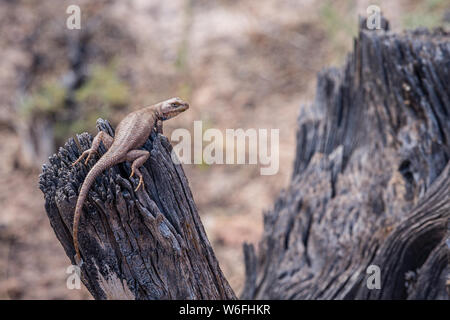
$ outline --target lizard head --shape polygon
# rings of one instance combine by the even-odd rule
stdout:
[[[160,109],[160,116],[162,120],[166,120],[174,117],[180,113],[183,112],[189,108],[189,103],[179,98],[172,98],[165,101],[161,102],[159,107]]]

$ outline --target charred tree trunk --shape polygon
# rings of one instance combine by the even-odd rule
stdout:
[[[181,165],[174,164],[171,159],[171,145],[164,136],[152,134],[144,147],[151,155],[142,170],[146,187],[145,191],[133,192],[138,182],[133,178],[128,178],[131,173],[130,164],[124,163],[113,167],[100,176],[90,191],[80,223],[79,236],[81,253],[85,262],[81,268],[83,282],[95,299],[234,299],[235,295],[222,273],[200,220],[188,183]],[[78,191],[88,171],[96,161],[91,160],[87,167],[83,165],[72,167],[71,163],[85,150],[89,148],[92,142],[92,136],[86,133],[78,136],[80,146],[72,139],[55,155],[50,158],[50,165],[44,165],[43,172],[40,178],[40,188],[45,193],[46,209],[51,225],[73,264],[75,254],[72,242],[72,222]],[[98,129],[115,136],[111,127],[106,121],[98,120]],[[107,151],[101,146],[100,155]]]
[[[316,100],[312,105],[303,107],[298,122],[296,161],[290,186],[280,196],[273,209],[264,215],[265,231],[256,254],[252,245],[245,245],[246,281],[243,298],[261,299],[447,299],[448,263],[448,222],[450,215],[449,189],[450,185],[450,108],[448,80],[450,76],[450,35],[442,31],[419,31],[396,35],[387,32],[361,30],[343,70],[332,69],[319,74]],[[172,163],[170,156],[170,145],[165,137],[152,134],[144,148],[152,153],[144,168],[146,192],[134,192],[137,181],[129,179],[130,167],[126,162],[106,171],[91,189],[80,224],[80,244],[85,263],[82,267],[82,280],[95,298],[158,299],[162,298],[233,299],[235,295],[221,272],[202,225],[182,167]],[[92,164],[73,168],[70,164],[91,144],[92,136],[84,133],[78,137],[81,147],[72,139],[44,167],[39,186],[45,195],[46,208],[52,227],[72,262],[74,253],[71,234],[73,214],[79,188]],[[380,269],[381,289],[367,289],[367,270],[372,264]],[[107,122],[99,120],[98,127],[113,135],[113,131]]]
[[[271,299],[448,299],[448,241],[447,227],[450,215],[450,142],[450,41],[450,35],[442,30],[409,32],[399,35],[383,31],[360,30],[353,52],[342,70],[331,69],[319,74],[315,103],[302,108],[298,121],[296,157],[292,179],[287,190],[281,194],[273,209],[264,215],[264,233],[257,256],[252,246],[245,246],[247,277],[243,298]],[[380,288],[368,289],[367,283],[375,279],[369,277],[375,274],[369,265],[379,267]]]

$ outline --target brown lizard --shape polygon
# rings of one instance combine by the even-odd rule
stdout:
[[[118,125],[115,133],[115,137],[113,138],[105,132],[101,131],[94,138],[91,148],[83,152],[81,156],[73,163],[73,167],[87,155],[85,165],[94,153],[98,154],[97,150],[102,141],[107,151],[97,162],[88,173],[83,183],[77,200],[73,223],[73,241],[76,254],[75,258],[76,262],[80,265],[82,261],[79,249],[78,236],[78,227],[83,205],[89,190],[98,175],[107,169],[119,163],[126,161],[132,162],[130,179],[136,174],[139,178],[139,183],[135,191],[144,186],[143,177],[139,169],[146,161],[150,155],[148,151],[139,149],[147,140],[153,128],[156,126],[158,133],[162,133],[162,121],[169,119],[188,109],[190,104],[178,98],[173,98],[154,105],[143,108],[127,115]]]

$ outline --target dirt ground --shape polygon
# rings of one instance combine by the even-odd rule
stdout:
[[[193,129],[193,121],[202,119],[204,127],[220,129],[255,128],[280,129],[280,166],[278,174],[271,176],[261,176],[257,165],[183,165],[206,230],[226,277],[237,294],[241,292],[244,281],[242,245],[245,241],[257,244],[263,230],[262,213],[271,207],[276,197],[289,180],[294,159],[296,119],[301,106],[314,99],[316,73],[326,66],[343,64],[347,50],[351,48],[358,14],[365,14],[369,1],[321,1],[320,5],[311,0],[293,1],[233,1],[137,1],[111,2],[104,12],[122,21],[121,27],[135,36],[136,46],[131,54],[119,52],[120,63],[132,74],[132,105],[147,104],[177,95],[190,101],[190,110],[166,124],[165,133],[169,138],[174,128]],[[85,287],[80,290],[67,290],[66,285],[66,271],[69,261],[51,229],[45,213],[43,196],[38,187],[39,169],[21,167],[18,163],[21,141],[14,128],[7,123],[18,119],[10,99],[1,103],[0,131],[0,299],[92,299]],[[395,30],[404,27],[402,18],[421,9],[419,1],[378,1]],[[5,84],[12,75],[3,75],[0,81]],[[2,57],[13,57],[9,52],[6,48]],[[0,13],[5,16],[6,6],[1,6]],[[69,3],[63,1],[62,12]]]

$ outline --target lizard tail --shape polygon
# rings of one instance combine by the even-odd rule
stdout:
[[[88,173],[82,185],[77,201],[74,215],[73,226],[73,242],[76,255],[75,259],[77,264],[80,264],[81,260],[81,257],[79,249],[78,234],[78,228],[80,219],[82,212],[82,208],[90,188],[94,182],[96,177],[102,173],[105,170],[112,166],[106,161],[104,157],[101,157]]]

